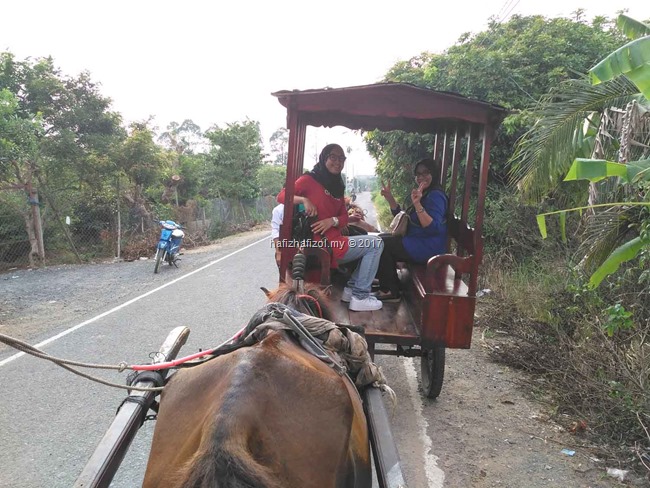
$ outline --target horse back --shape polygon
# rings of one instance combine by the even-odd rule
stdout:
[[[181,371],[174,376],[163,393],[149,461],[143,486],[197,487],[201,486],[311,488],[370,486],[370,465],[367,428],[361,403],[351,384],[323,363],[305,351],[283,332],[273,332],[258,344],[212,360],[194,368]]]

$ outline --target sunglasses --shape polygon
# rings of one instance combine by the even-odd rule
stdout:
[[[328,154],[328,159],[332,160],[333,161],[337,161],[343,163],[347,160],[346,156],[338,156],[334,154],[330,154],[329,156]]]

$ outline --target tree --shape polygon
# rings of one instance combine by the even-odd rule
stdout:
[[[205,144],[205,140],[200,127],[190,119],[185,119],[182,123],[172,122],[167,126],[167,130],[158,137],[158,141],[163,143],[173,154],[171,170],[173,174],[165,181],[165,189],[161,197],[162,203],[167,203],[173,194],[177,206],[179,203],[179,191],[187,190],[188,186],[183,168],[191,172],[192,163],[196,161],[194,157],[195,151]],[[189,164],[183,164],[186,159]]]
[[[196,124],[190,119],[185,119],[182,123],[172,122],[167,126],[167,130],[158,137],[158,141],[161,142],[168,148],[175,152],[179,156],[174,163],[174,169],[177,169],[180,165],[181,156],[187,154],[193,154],[198,147],[202,144],[204,140],[200,126]]]
[[[118,152],[117,158],[118,168],[129,178],[129,186],[123,194],[136,216],[146,220],[152,220],[151,210],[146,202],[146,190],[154,188],[161,189],[166,170],[171,166],[161,147],[155,144],[153,130],[149,126],[149,121],[132,123],[129,136],[123,143]]]
[[[273,133],[269,139],[272,151],[276,154],[274,164],[282,165],[286,166],[288,156],[287,152],[288,140],[289,134],[287,128],[279,128]]]
[[[257,173],[262,164],[264,156],[262,149],[261,136],[258,122],[247,120],[244,122],[227,124],[224,129],[214,126],[204,134],[211,144],[210,151],[206,156],[202,182],[204,196],[212,198],[241,199],[254,197],[260,192],[257,183]]]
[[[22,212],[26,217],[29,238],[40,235],[38,211],[42,202],[39,193],[45,196],[53,218],[57,220],[53,195],[56,191],[70,201],[70,212],[87,198],[84,192],[100,190],[108,175],[115,171],[110,154],[124,134],[118,114],[110,111],[110,99],[103,97],[87,72],[74,77],[63,75],[54,65],[52,58],[18,61],[7,51],[0,55],[0,88],[3,92],[3,121],[6,130],[2,150],[3,166],[0,176],[9,187],[22,186],[31,194],[25,205],[32,207],[32,211]],[[44,228],[48,227],[48,219],[44,219]],[[38,254],[44,257],[41,249]]]
[[[286,167],[269,165],[263,165],[259,170],[257,176],[258,184],[262,196],[266,196],[270,195],[274,196],[278,194],[281,190],[283,188],[286,177]]]
[[[44,259],[44,253],[42,232],[38,203],[38,195],[35,191],[34,185],[38,171],[37,162],[40,156],[38,141],[39,136],[44,132],[43,121],[38,117],[28,120],[18,116],[19,102],[16,96],[6,89],[1,89],[0,94],[0,190],[4,190],[0,195],[0,202],[6,207],[10,207],[23,218],[31,249],[29,255],[30,265],[35,266],[35,258]],[[25,194],[27,198],[19,198],[17,194]]]
[[[391,68],[385,77],[385,81],[407,82],[433,89],[453,92],[504,106],[513,111],[503,122],[493,146],[491,157],[492,175],[502,181],[507,181],[508,169],[505,164],[510,157],[516,140],[527,130],[532,122],[530,110],[550,88],[585,71],[616,46],[621,37],[602,18],[592,25],[564,18],[547,19],[541,16],[513,16],[509,21],[502,24],[492,20],[487,30],[474,35],[464,34],[456,44],[441,54],[423,53],[407,61],[400,62]],[[417,151],[428,142],[417,143],[412,139],[402,142],[399,135],[388,137],[375,132],[368,149],[376,158],[384,160],[384,171],[389,174],[403,171],[404,160],[416,162],[419,152],[408,154],[408,147],[415,146]],[[381,148],[383,152],[377,153],[376,148]]]

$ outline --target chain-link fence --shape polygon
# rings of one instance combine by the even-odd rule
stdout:
[[[43,261],[39,256],[39,241],[42,235],[42,250],[45,264],[83,263],[113,258],[129,260],[152,256],[161,231],[157,221],[170,219],[182,224],[187,231],[183,246],[187,248],[205,244],[224,236],[249,229],[257,224],[270,221],[271,213],[275,200],[271,197],[232,201],[218,199],[201,203],[190,201],[180,207],[174,205],[151,209],[143,205],[130,205],[114,196],[97,196],[90,200],[83,200],[69,192],[40,192],[40,203],[27,199],[24,192],[12,192],[10,205],[4,205],[0,215],[0,272],[22,267],[43,265]],[[3,202],[9,201],[3,192]]]

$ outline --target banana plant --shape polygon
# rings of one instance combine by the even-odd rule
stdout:
[[[619,15],[617,22],[618,27],[631,41],[609,55],[590,70],[590,74],[592,85],[604,85],[615,84],[627,78],[640,90],[638,95],[631,98],[640,108],[640,113],[645,117],[650,99],[650,25],[635,20],[624,15]],[[563,181],[587,180],[594,184],[608,178],[614,178],[617,186],[646,186],[650,179],[650,157],[624,163],[603,159],[575,158]],[[597,287],[603,279],[617,270],[621,264],[637,257],[641,250],[650,245],[650,236],[643,230],[639,236],[635,236],[609,252],[592,275],[589,282],[590,286]],[[566,216],[568,212],[591,210],[603,207],[609,209],[641,206],[650,207],[650,201],[627,201],[625,202],[611,202],[589,205],[540,214],[537,217],[538,226],[543,238],[547,237],[546,224],[546,217],[555,214],[559,215],[562,239],[566,241]],[[574,154],[579,153],[577,149],[588,140],[582,136],[579,126],[574,126],[576,133],[571,144]],[[619,144],[623,149],[624,144],[619,140]],[[623,161],[626,157],[619,156]]]
[[[624,184],[638,184],[642,182],[650,182],[650,158],[631,162],[625,164],[604,160],[576,158],[573,163],[564,181],[586,180],[595,183],[609,177],[617,178]],[[590,277],[589,285],[596,288],[604,278],[618,270],[619,266],[624,262],[634,259],[642,249],[650,243],[648,236],[642,235],[632,239],[615,249],[595,271]],[[616,207],[622,207],[627,208],[635,206],[641,206],[650,207],[650,202],[612,202],[601,204],[584,206],[552,212],[537,214],[537,222],[542,238],[547,238],[546,221],[546,216],[559,214],[562,239],[566,242],[566,213],[574,211],[581,212],[601,207],[611,208]]]

